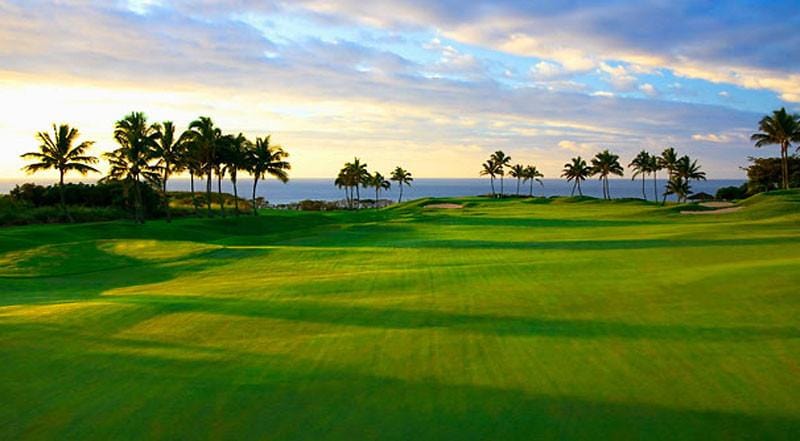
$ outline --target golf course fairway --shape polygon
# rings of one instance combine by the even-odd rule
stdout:
[[[263,211],[260,216],[153,221],[139,227],[130,222],[19,227],[0,229],[0,439],[484,439],[800,439],[800,191],[765,193],[742,202],[740,211],[697,216],[679,214],[685,207],[624,200],[459,198],[419,200],[380,210],[314,212]]]

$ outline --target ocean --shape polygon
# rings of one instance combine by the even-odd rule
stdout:
[[[270,204],[285,204],[307,199],[322,200],[339,200],[344,198],[344,191],[335,187],[332,179],[309,179],[292,179],[286,185],[271,179],[259,182],[257,196],[264,197]],[[414,181],[411,187],[404,188],[403,195],[404,201],[424,197],[453,197],[483,195],[491,192],[489,179],[468,178],[464,179],[443,179],[419,178]],[[641,180],[633,181],[629,179],[610,179],[611,196],[615,198],[642,198]],[[571,184],[562,179],[543,179],[543,185],[534,184],[534,196],[560,196],[569,195],[572,188]],[[692,182],[692,191],[697,192],[705,192],[713,195],[719,187],[741,185],[745,180],[720,179],[696,182]],[[602,197],[601,183],[596,179],[589,179],[582,184],[583,194],[589,196]],[[0,180],[0,193],[8,193],[18,183],[25,182],[50,183],[39,179],[24,179],[20,180]],[[252,179],[240,179],[237,186],[238,194],[245,199],[252,196]],[[169,181],[168,189],[176,191],[188,191],[190,187],[189,178],[176,178]],[[516,194],[516,179],[505,179],[504,192],[508,194]],[[391,190],[381,192],[381,198],[397,199],[399,191],[393,183]],[[374,198],[374,190],[361,188],[362,199]],[[646,184],[646,193],[648,198],[653,199],[653,184],[650,178]],[[223,191],[233,193],[232,184],[228,181],[223,181]],[[195,180],[196,191],[204,191],[205,181]],[[519,193],[528,195],[529,185],[522,184]],[[659,193],[663,192],[664,180],[659,180]],[[501,187],[498,180],[495,184],[498,193]],[[94,182],[92,179],[83,182]],[[215,180],[214,191],[217,185]]]

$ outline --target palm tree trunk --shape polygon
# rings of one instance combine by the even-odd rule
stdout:
[[[532,178],[531,177],[530,187],[529,196],[532,197],[533,195],[533,183],[534,179]]]
[[[654,202],[657,203],[658,196],[657,193],[657,171],[654,170],[653,174],[654,190]]]
[[[209,168],[207,172],[206,194],[207,198],[207,216],[210,217],[212,216],[212,209],[211,205],[212,203],[211,199],[212,189],[212,179],[213,169]]]
[[[379,190],[379,187],[376,187],[375,194],[375,207],[377,210],[378,206]]]
[[[69,223],[73,223],[73,219],[67,208],[66,204],[64,188],[64,177],[65,173],[64,170],[59,170],[60,177],[59,182],[59,190],[60,202],[62,211],[66,218]]]
[[[783,189],[789,189],[789,181],[788,158],[788,143],[783,143],[781,146],[782,171],[783,177]]]
[[[235,172],[231,174],[231,179],[233,187],[234,197],[235,215],[238,217],[240,213],[239,212],[238,198],[237,181],[237,177]]]
[[[139,223],[144,224],[144,219],[142,211],[142,197],[140,183],[138,174],[136,175],[134,183],[135,187],[135,214],[136,222]]]
[[[399,183],[400,191],[400,193],[398,203],[402,202],[403,190],[403,183],[401,180]]]
[[[169,201],[169,197],[167,191],[167,181],[169,177],[169,165],[167,164],[165,168],[162,186],[162,189],[164,201],[164,206],[166,217],[167,223],[171,223],[171,214]]]
[[[581,183],[580,179],[578,179],[576,180],[577,184],[577,188],[579,193],[579,196],[583,196],[582,194]]]
[[[573,185],[571,193],[571,197],[573,197],[579,182],[579,181],[577,178],[573,184]]]
[[[493,198],[497,196],[496,195],[494,184],[494,177],[490,177],[490,181],[492,192],[492,196]]]
[[[254,174],[254,178],[252,196],[252,203],[253,215],[256,216],[258,215],[257,207],[256,202],[256,192],[258,180],[258,174]]]
[[[500,198],[503,198],[504,190],[504,175],[501,175],[500,182],[501,180],[500,193]]]
[[[646,202],[647,198],[646,193],[646,189],[645,184],[646,186],[646,177],[644,173],[642,173],[642,190],[643,198]]]
[[[195,194],[195,176],[193,170],[190,169],[190,186],[191,196],[194,213],[196,216],[198,213],[198,209],[197,202]]]
[[[667,194],[666,188],[663,194],[662,205],[663,206],[664,206],[666,202]],[[668,179],[667,183],[669,183],[672,179],[672,172],[670,171],[668,171]]]
[[[517,178],[517,188],[516,195],[519,196],[520,194],[520,178]]]
[[[217,173],[218,189],[219,203],[222,215],[224,218],[226,215],[224,205],[224,199],[221,186],[222,176],[223,175],[219,172]]]

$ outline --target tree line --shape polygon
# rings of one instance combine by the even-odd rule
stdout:
[[[360,188],[372,188],[375,192],[374,206],[378,208],[378,203],[381,191],[388,191],[391,187],[391,181],[395,181],[399,188],[399,194],[398,203],[402,202],[403,194],[403,188],[412,184],[413,178],[411,173],[398,165],[391,173],[388,180],[380,172],[369,173],[367,164],[356,157],[352,162],[345,163],[335,179],[334,184],[339,188],[344,190],[346,203],[348,208],[356,208],[361,206],[361,201]]]
[[[257,137],[253,143],[242,134],[224,134],[209,117],[202,116],[191,122],[186,130],[177,135],[174,122],[150,123],[144,113],[133,112],[115,123],[113,137],[119,147],[102,155],[110,165],[108,174],[100,182],[117,181],[125,185],[127,197],[131,198],[136,222],[143,223],[142,189],[146,185],[160,190],[167,221],[171,220],[167,182],[176,173],[188,172],[190,176],[190,188],[194,210],[198,214],[201,200],[196,197],[195,178],[206,180],[205,199],[207,216],[212,216],[212,201],[213,183],[215,176],[221,214],[226,215],[221,181],[228,175],[234,190],[234,214],[240,215],[237,182],[240,171],[253,175],[252,214],[257,215],[256,191],[259,181],[271,176],[285,183],[291,166],[287,159],[289,155],[281,146],[271,144],[271,135]],[[65,217],[72,222],[64,196],[64,178],[71,171],[83,175],[100,172],[93,166],[99,162],[98,158],[87,153],[94,141],[84,141],[78,144],[79,131],[66,124],[53,125],[53,133],[39,132],[36,136],[40,143],[37,151],[22,154],[23,158],[35,161],[22,169],[32,174],[44,170],[56,170],[59,174],[60,205]]]

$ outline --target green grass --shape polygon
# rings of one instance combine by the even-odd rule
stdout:
[[[738,213],[684,217],[677,209],[633,201],[605,202],[587,199],[490,200],[479,198],[437,200],[464,203],[464,210],[425,210],[426,199],[379,211],[317,213],[264,211],[258,218],[187,219],[136,226],[126,222],[18,227],[0,230],[0,439],[220,439],[514,439],[571,438],[682,439],[799,438],[800,424],[800,192],[785,192],[752,197]]]

